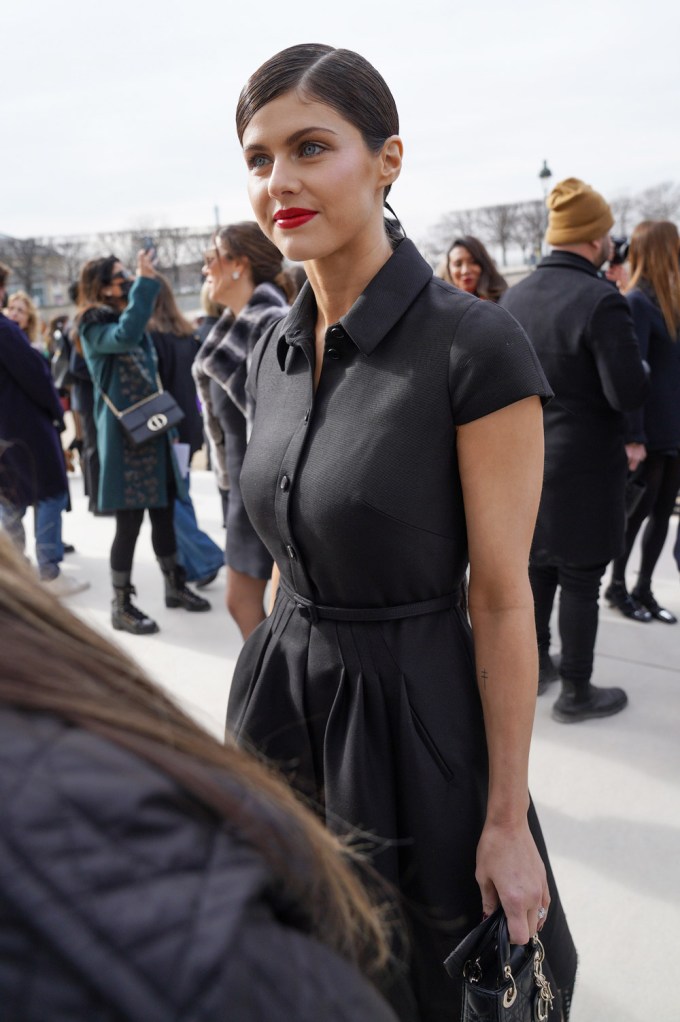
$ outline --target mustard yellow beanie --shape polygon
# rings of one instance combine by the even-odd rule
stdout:
[[[545,202],[549,210],[549,223],[545,241],[550,245],[565,245],[593,241],[602,237],[610,230],[615,222],[610,207],[601,195],[584,182],[576,178],[568,178],[555,185]]]

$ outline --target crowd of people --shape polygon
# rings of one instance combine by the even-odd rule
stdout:
[[[0,837],[0,988],[9,992],[10,1019],[123,1018],[218,1017],[225,1002],[238,1021],[290,1019],[440,1021],[461,1017],[465,976],[450,977],[441,963],[468,931],[502,905],[513,943],[525,944],[540,930],[551,994],[539,1018],[568,1020],[578,959],[528,786],[528,755],[536,697],[560,681],[552,717],[567,724],[620,713],[626,691],[592,684],[600,585],[611,562],[606,599],[636,624],[677,621],[653,596],[652,581],[680,486],[680,237],[669,221],[645,221],[632,233],[628,267],[610,267],[613,214],[604,197],[576,177],[559,182],[548,198],[547,257],[510,288],[479,238],[454,237],[436,275],[406,236],[386,200],[400,173],[403,150],[395,101],[380,74],[358,53],[305,44],[277,53],[253,74],[240,94],[236,119],[255,220],[218,229],[203,266],[205,315],[199,325],[184,318],[149,249],[139,253],[134,277],[114,253],[87,261],[74,290],[75,314],[52,324],[53,364],[36,347],[40,318],[28,294],[5,294],[10,269],[0,272],[0,515],[9,540],[0,536],[0,760],[11,820]],[[139,636],[160,630],[134,600],[133,555],[146,510],[168,607],[203,613],[212,607],[200,593],[226,563],[226,605],[245,639],[230,688],[225,745],[212,740],[170,703],[117,648],[78,621],[58,600],[86,584],[62,572],[61,516],[70,499],[62,441],[65,395],[78,416],[77,437],[89,509],[111,519],[112,627]],[[227,530],[225,551],[200,529],[190,497],[190,460],[206,443]],[[24,517],[34,508],[38,580],[26,563]],[[629,591],[624,572],[643,524],[639,580]],[[559,651],[550,624],[559,588]],[[58,868],[78,854],[81,870]],[[33,1005],[57,1005],[48,1017]]]

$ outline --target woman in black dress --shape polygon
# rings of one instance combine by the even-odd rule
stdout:
[[[627,519],[625,552],[613,562],[612,579],[605,595],[611,605],[635,620],[658,620],[668,624],[678,623],[675,615],[657,602],[651,587],[652,576],[665,543],[680,484],[680,239],[676,225],[667,221],[644,221],[636,227],[631,238],[630,253],[631,278],[626,291],[642,356],[650,364],[650,392],[644,405],[637,413],[628,415],[627,450],[637,447],[636,456],[643,459],[636,470],[636,478],[644,484],[644,494]],[[625,572],[635,540],[646,519],[641,541],[641,554],[637,584],[629,595],[626,585]]]
[[[540,924],[560,995],[551,1018],[567,1017],[577,961],[528,791],[527,764],[537,685],[536,643],[527,563],[542,478],[542,399],[551,393],[530,344],[514,320],[493,304],[457,291],[436,277],[409,240],[388,234],[383,217],[383,201],[401,169],[402,149],[393,97],[375,69],[353,52],[306,44],[277,54],[252,76],[238,100],[237,126],[246,159],[251,203],[260,226],[290,260],[303,262],[309,279],[287,317],[265,336],[253,355],[249,381],[257,412],[240,482],[249,515],[277,562],[280,580],[274,611],[247,641],[234,674],[228,712],[229,728],[280,764],[298,789],[314,798],[332,828],[347,822],[376,836],[375,866],[400,889],[413,943],[408,988],[389,991],[402,1020],[452,1022],[461,994],[440,964],[458,940],[501,901],[507,913],[512,941],[524,943]],[[469,604],[475,648],[459,594],[470,562]]]

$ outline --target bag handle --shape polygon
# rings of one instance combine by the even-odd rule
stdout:
[[[448,973],[455,979],[461,972],[470,983],[477,983],[482,979],[481,960],[487,950],[496,944],[498,969],[499,973],[509,985],[503,995],[503,1005],[508,1009],[515,1001],[518,993],[512,969],[524,964],[516,960],[523,954],[529,954],[533,960],[532,964],[533,980],[539,992],[536,1009],[539,1022],[546,1022],[553,1007],[554,996],[549,982],[543,971],[542,964],[545,958],[545,951],[537,933],[533,935],[526,946],[514,946],[510,945],[507,918],[500,906],[495,912],[464,937],[444,963]]]

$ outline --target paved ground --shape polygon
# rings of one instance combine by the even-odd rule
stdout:
[[[531,772],[531,783],[569,920],[579,949],[581,964],[572,1022],[673,1022],[680,1020],[674,970],[680,947],[680,787],[680,625],[630,623],[614,611],[603,607],[597,648],[596,683],[622,685],[628,691],[631,706],[615,718],[565,726],[550,719],[551,692],[538,701]],[[145,522],[136,559],[135,578],[140,606],[159,621],[162,632],[149,638],[114,634],[173,695],[213,732],[222,734],[229,683],[241,640],[223,607],[223,574],[206,592],[214,604],[213,613],[194,615],[163,606],[161,578],[151,550],[148,526]],[[109,632],[109,589],[107,559],[112,533],[111,519],[95,519],[85,511],[80,477],[72,480],[73,512],[65,517],[65,537],[78,548],[67,560],[67,571],[79,571],[93,583],[91,589],[68,602],[98,628]],[[192,474],[192,492],[202,526],[221,544],[223,538],[218,498],[210,473]],[[669,540],[657,573],[655,596],[680,617],[680,586]]]

